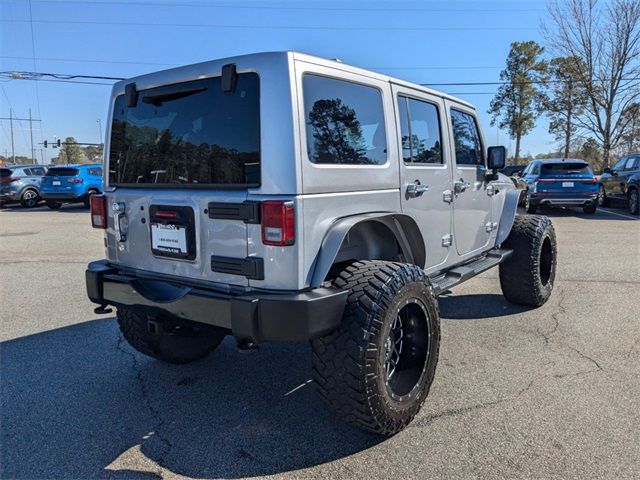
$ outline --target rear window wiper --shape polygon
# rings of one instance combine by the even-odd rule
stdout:
[[[177,90],[165,93],[161,93],[153,95],[145,95],[142,100],[144,103],[151,104],[155,106],[162,106],[163,103],[187,97],[207,90],[206,86],[200,88],[196,88]]]

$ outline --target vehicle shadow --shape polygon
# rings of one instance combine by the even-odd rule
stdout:
[[[509,303],[501,294],[471,294],[469,295],[443,295],[438,298],[441,318],[448,320],[471,320],[498,317],[511,315],[523,312],[532,309],[532,307],[520,306]]]
[[[52,210],[43,203],[36,207],[30,208],[25,208],[18,204],[4,205],[0,210],[3,213],[34,213],[39,212],[62,213],[89,213],[89,209],[85,208],[82,203],[63,204],[60,209]]]
[[[594,214],[587,214],[583,212],[581,208],[561,207],[542,207],[537,210],[536,214],[543,215],[553,218],[561,218],[574,217],[589,220],[606,220],[633,221],[639,218],[633,218],[626,210],[621,210],[618,212],[611,212],[604,208],[598,208]],[[519,208],[518,213],[526,213],[523,208]]]
[[[305,342],[264,345],[258,353],[246,355],[237,352],[230,337],[208,358],[188,365],[176,366],[152,360],[132,350],[121,338],[115,319],[92,321],[3,342],[0,346],[2,449],[0,477],[22,479],[47,478],[160,478],[156,463],[174,474],[203,478],[236,478],[292,471],[328,462],[372,447],[383,439],[356,430],[334,420],[312,390],[309,347]]]

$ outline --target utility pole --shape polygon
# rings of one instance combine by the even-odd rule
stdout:
[[[31,115],[31,109],[30,111],[29,118],[14,118],[12,110],[10,107],[10,113],[9,117],[0,117],[0,120],[10,120],[11,143],[12,163],[16,164],[15,163],[15,146],[14,137],[13,122],[14,120],[21,121],[30,121],[31,141],[32,157],[35,161],[35,156],[33,142],[33,135],[32,122],[41,122],[41,119],[33,119]]]
[[[12,163],[15,164],[15,149],[14,142],[13,123],[12,110],[10,107],[10,128],[11,136],[12,156]]]
[[[101,119],[97,119],[97,121],[99,128],[99,134],[100,142],[101,146],[103,144],[102,135]]]
[[[29,107],[29,125],[30,131],[31,151],[32,155],[31,156],[32,160],[37,164],[37,158],[35,157],[35,153],[33,141],[33,136],[32,117],[31,110]]]

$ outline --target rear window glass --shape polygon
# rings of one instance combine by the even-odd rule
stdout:
[[[135,107],[126,107],[124,95],[117,96],[114,107],[109,158],[109,176],[111,185],[143,186],[150,184],[175,187],[195,185],[235,185],[258,186],[260,182],[260,130],[259,79],[256,73],[239,74],[234,92],[223,92],[220,77],[199,80],[141,90]]]
[[[46,177],[47,176],[77,176],[79,172],[79,170],[75,168],[52,168],[47,171]]]
[[[0,169],[0,178],[6,178],[11,176],[12,174],[12,170],[4,168]]]
[[[574,174],[592,174],[592,172],[588,165],[583,163],[557,163],[555,164],[543,164],[542,171],[542,175],[563,174],[563,175]]]
[[[308,156],[311,162],[321,164],[350,164],[379,165],[387,162],[387,143],[381,92],[376,88],[341,80],[308,74],[303,76],[303,86]]]

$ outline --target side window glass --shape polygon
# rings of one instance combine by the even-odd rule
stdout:
[[[625,165],[626,165],[627,158],[625,157],[623,157],[614,165],[613,170],[617,172],[621,171],[623,170]]]
[[[532,169],[532,174],[535,175],[539,175],[541,170],[540,165],[541,164],[535,164]]]
[[[438,110],[436,106],[427,102],[399,96],[401,132],[403,153],[403,160],[408,163],[419,163],[442,164],[442,151]]]
[[[633,170],[640,170],[640,156],[636,156],[638,157],[635,157],[635,162],[633,166]]]
[[[472,115],[458,110],[452,109],[451,114],[456,156],[456,161],[458,165],[484,165],[484,159],[479,132],[475,119]]]
[[[632,170],[635,162],[635,158],[633,157],[629,157],[626,163],[625,170]]]
[[[29,168],[24,168],[23,171],[24,171],[24,175],[29,176],[33,176],[33,170]]]
[[[381,165],[387,162],[387,143],[381,92],[377,88],[306,73],[303,77],[303,91],[308,155],[311,162],[321,164],[358,164]]]
[[[34,176],[44,176],[45,174],[45,172],[43,168],[37,167],[39,168],[33,168],[32,171]]]

